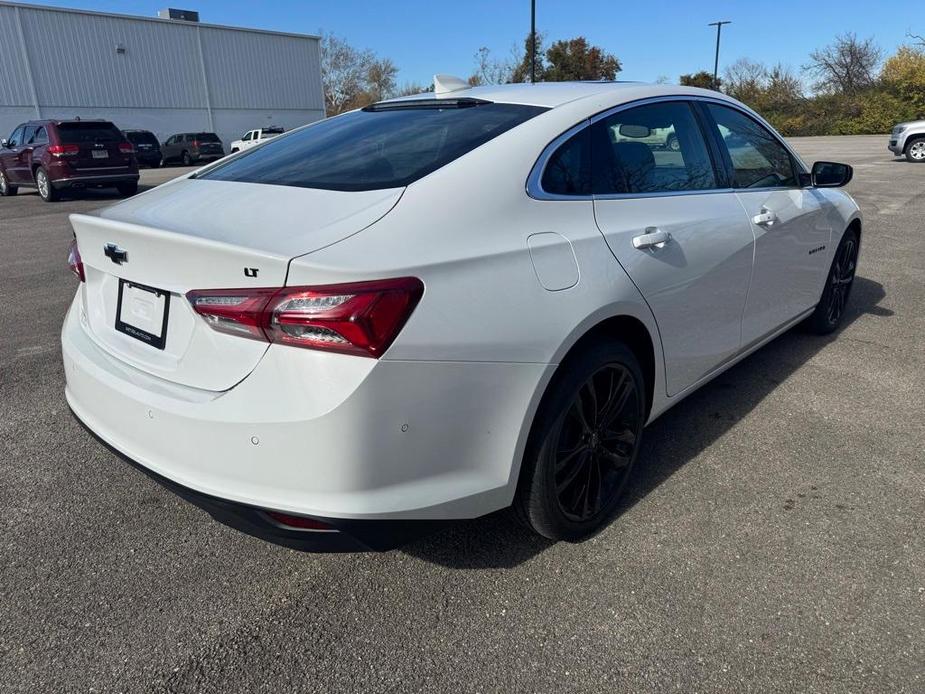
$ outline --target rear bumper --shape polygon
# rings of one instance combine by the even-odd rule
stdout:
[[[139,179],[139,175],[137,171],[129,173],[101,175],[85,175],[55,179],[50,182],[55,189],[63,189],[115,185],[119,183],[130,182],[137,182]]]
[[[100,437],[71,410],[77,422],[99,442],[118,457],[173,493],[208,513],[217,521],[241,532],[275,544],[302,551],[319,552],[389,551],[445,527],[450,521],[423,521],[353,520],[313,516],[312,518],[331,526],[333,530],[296,530],[280,525],[267,515],[267,510],[226,500],[185,487],[143,466],[113,447]]]
[[[147,165],[159,163],[162,159],[162,154],[159,151],[155,152],[150,152],[140,153],[136,152],[136,158],[139,163]]]
[[[274,345],[244,381],[225,392],[200,391],[169,383],[126,365],[99,347],[81,322],[79,301],[72,304],[61,335],[68,403],[78,418],[105,443],[144,468],[194,492],[228,503],[324,519],[338,527],[365,521],[447,520],[478,517],[511,504],[520,460],[537,395],[553,367],[537,364],[378,361]]]

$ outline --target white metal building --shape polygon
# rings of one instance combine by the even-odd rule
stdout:
[[[0,0],[0,137],[7,137],[20,122],[38,118],[106,118],[122,129],[139,128],[153,131],[161,141],[176,132],[215,131],[226,145],[250,129],[276,124],[288,130],[324,117],[319,37],[170,20],[27,5]]]

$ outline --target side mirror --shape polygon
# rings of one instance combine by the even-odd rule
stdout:
[[[811,182],[814,187],[840,187],[844,186],[852,180],[853,174],[853,169],[850,165],[832,162],[818,161],[813,164],[811,174]]]
[[[8,139],[4,138],[0,138],[0,147],[5,148],[9,147],[8,146]]]

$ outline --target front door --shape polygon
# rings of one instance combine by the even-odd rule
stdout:
[[[681,392],[736,355],[741,345],[741,321],[752,271],[754,235],[738,199],[719,179],[698,121],[689,102],[668,100],[615,112],[592,124],[592,185],[597,223],[612,251],[645,298],[655,317],[663,346],[669,396]]]
[[[19,126],[13,132],[8,139],[6,146],[0,149],[0,161],[8,181],[13,184],[24,182],[20,176],[19,151],[22,145],[23,134],[25,126]]]
[[[743,344],[748,345],[759,340],[814,306],[820,296],[826,272],[831,230],[825,212],[825,200],[817,190],[800,186],[801,166],[771,131],[738,109],[711,103],[706,108],[732,175],[737,196],[745,210],[755,235],[755,266],[743,322]]]

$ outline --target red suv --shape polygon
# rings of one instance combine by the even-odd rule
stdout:
[[[123,196],[137,193],[139,174],[133,146],[113,123],[102,120],[36,120],[23,124],[16,128],[8,139],[0,140],[0,195],[14,195],[20,186],[37,188],[42,198],[49,203],[58,199],[61,190],[94,187],[116,187]]]

